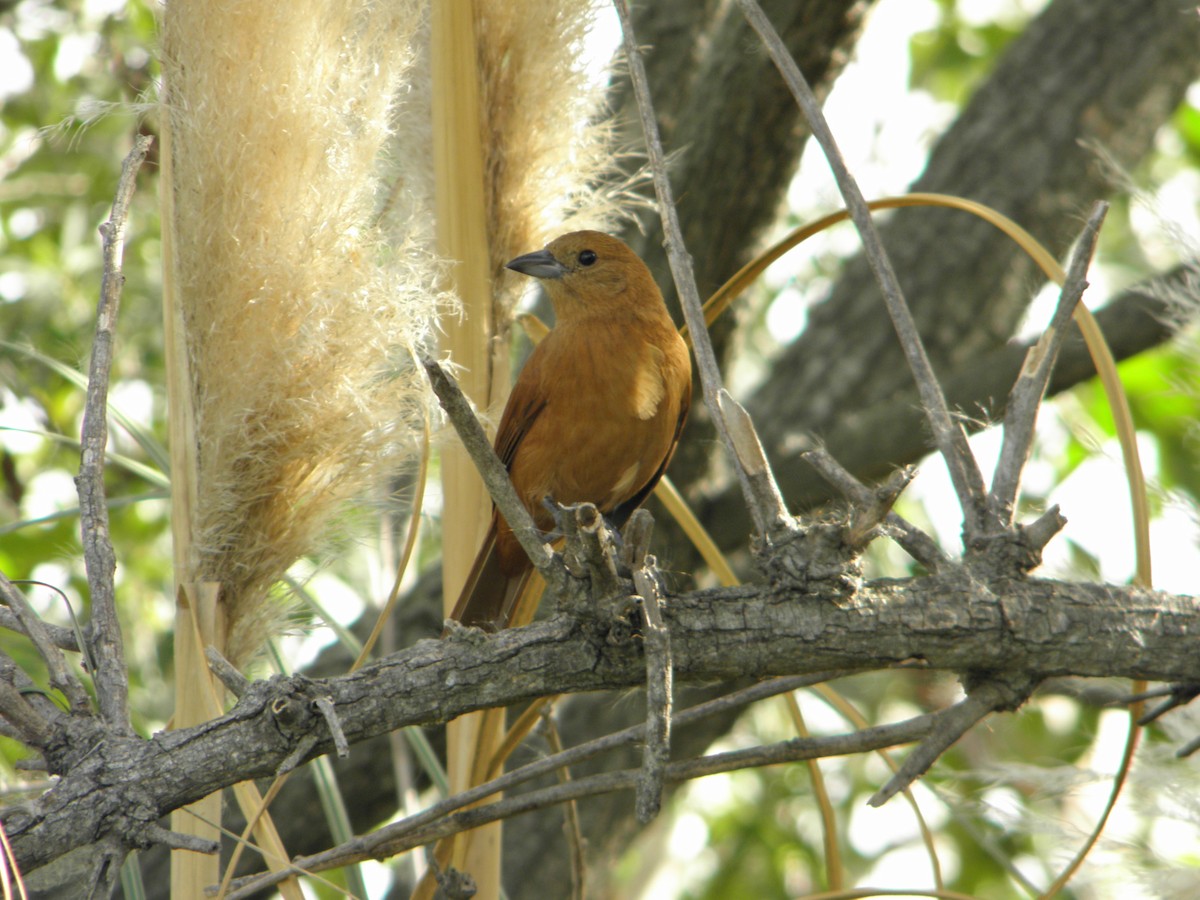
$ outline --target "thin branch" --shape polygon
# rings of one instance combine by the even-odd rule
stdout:
[[[891,538],[918,562],[931,572],[937,572],[949,563],[950,559],[933,538],[889,509],[898,494],[898,489],[912,480],[911,469],[898,470],[893,476],[897,481],[886,488],[881,497],[844,468],[822,445],[801,453],[801,458],[811,465],[828,483],[839,491],[869,519],[874,511],[889,510],[883,515],[884,533]],[[864,521],[858,524],[860,529],[866,525]]]
[[[656,817],[661,808],[665,771],[670,755],[673,674],[670,635],[664,624],[660,607],[661,593],[653,556],[646,556],[634,573],[634,584],[643,602],[644,620],[642,632],[647,669],[646,698],[647,715],[643,748],[643,764],[637,787],[636,800],[636,814],[640,823],[647,824]]]
[[[67,714],[40,688],[28,676],[7,653],[0,651],[0,715],[15,732],[18,740],[28,736],[27,744],[40,750],[61,738],[60,729],[66,724]]]
[[[572,900],[582,900],[586,895],[586,866],[584,852],[584,841],[577,803],[569,800],[564,806],[564,829],[568,842],[572,889],[571,896]],[[555,754],[563,752],[564,747],[550,708],[542,712],[546,740],[551,752]],[[559,779],[562,784],[571,780],[570,768],[565,766],[558,770]]]
[[[356,838],[338,848],[294,860],[291,868],[284,872],[274,872],[239,880],[228,899],[245,898],[291,874],[316,871],[366,860],[386,858],[461,831],[568,801],[615,791],[636,789],[640,773],[633,769],[590,776],[462,811],[440,818],[422,830],[391,840],[388,826],[371,835]],[[879,726],[852,733],[818,738],[794,739],[773,744],[673,762],[666,767],[665,781],[673,784],[713,774],[815,758],[853,754],[920,740],[933,727],[937,714],[927,714],[902,722]]]
[[[904,790],[928,770],[931,765],[964,734],[993,711],[1016,708],[1027,698],[1035,685],[1032,681],[1017,685],[997,678],[972,687],[967,697],[958,703],[935,714],[936,722],[928,735],[908,756],[900,768],[883,788],[876,792],[867,802],[873,807],[879,807],[896,794]]]
[[[1064,528],[1067,520],[1062,514],[1059,506],[1055,504],[1032,523],[1022,527],[1022,531],[1029,544],[1040,551],[1048,544],[1050,540]]]
[[[716,395],[721,421],[728,433],[730,443],[745,477],[746,484],[752,495],[751,511],[759,510],[761,514],[755,525],[763,533],[760,520],[768,522],[773,529],[785,527],[791,520],[781,493],[750,415],[741,404],[737,402],[727,390],[721,388]]]
[[[901,290],[890,260],[885,252],[865,201],[853,177],[848,170],[813,92],[772,25],[755,0],[737,0],[749,23],[759,35],[805,116],[813,136],[821,146],[862,241],[864,253],[881,288],[888,311],[913,375],[938,448],[945,459],[964,514],[964,531],[968,537],[980,533],[986,494],[983,479],[961,426],[952,416]]]
[[[90,713],[91,705],[87,692],[82,683],[68,665],[63,653],[50,636],[46,626],[34,611],[21,591],[17,589],[0,573],[0,593],[12,609],[23,627],[24,631],[47,666],[50,686],[62,692],[66,698],[72,712],[76,714]]]
[[[1100,229],[1109,207],[1105,201],[1096,203],[1075,247],[1055,312],[1044,334],[1030,350],[1010,394],[1005,415],[1001,452],[994,472],[988,505],[994,524],[1004,528],[1012,525],[1021,476],[1032,446],[1037,415],[1073,313],[1087,286],[1086,275],[1097,245]]]
[[[59,590],[45,583],[21,580],[12,581],[0,572],[0,598],[8,605],[0,607],[0,626],[21,634],[30,636],[14,610],[12,602],[8,599],[11,592],[16,593],[16,584],[31,584],[44,585],[53,590]],[[49,640],[57,647],[70,652],[80,652],[80,644],[74,629],[42,622],[42,627]],[[71,610],[72,620],[75,614]]]
[[[323,695],[317,697],[313,702],[325,720],[334,740],[336,754],[340,758],[347,758],[350,753],[349,745],[334,704],[330,697]]]
[[[211,672],[216,676],[235,698],[240,698],[249,687],[251,682],[219,652],[216,647],[210,645],[205,648],[205,656]]]
[[[1151,724],[1169,712],[1192,702],[1200,693],[1200,683],[1166,685],[1132,695],[1121,695],[1113,701],[1112,705],[1129,705],[1151,699],[1166,697],[1164,701],[1150,708],[1139,717],[1137,724],[1143,726]]]
[[[40,750],[47,748],[55,737],[56,731],[39,713],[32,708],[20,691],[6,680],[0,680],[0,716],[15,729],[24,743]]]
[[[122,262],[127,219],[138,172],[153,139],[139,134],[124,162],[109,220],[101,225],[104,264],[95,338],[90,361],[86,404],[82,422],[80,471],[75,480],[80,500],[81,533],[92,609],[91,645],[97,669],[92,673],[102,719],[121,734],[133,733],[128,711],[128,685],[120,623],[116,611],[114,577],[115,556],[110,537],[103,473],[107,438],[107,400],[114,345],[115,327],[123,284]]]
[[[567,574],[561,563],[553,553],[517,494],[504,465],[495,453],[482,428],[454,379],[434,360],[423,356],[422,363],[428,374],[434,391],[482,478],[491,497],[536,569],[551,589],[560,594],[566,583]]]
[[[639,724],[554,754],[499,776],[485,783],[452,796],[420,812],[380,829],[372,835],[355,839],[346,846],[367,840],[394,840],[421,831],[449,814],[478,802],[494,794],[502,792],[555,771],[562,771],[610,750],[638,742],[644,735],[644,725]],[[725,713],[780,694],[804,688],[843,676],[847,672],[827,672],[804,676],[791,676],[771,679],[691,707],[676,715],[675,725],[681,727],[692,724],[706,717]],[[322,858],[343,852],[335,847],[316,855]]]
[[[147,842],[163,845],[171,849],[178,849],[207,854],[216,854],[219,850],[220,846],[217,841],[205,839],[199,836],[169,830],[152,823],[144,827],[142,834]]]
[[[642,122],[664,234],[668,259],[692,342],[705,401],[728,452],[758,532],[765,536],[787,526],[792,521],[781,501],[765,505],[766,495],[760,496],[752,487],[719,403],[719,394],[722,389],[721,375],[707,328],[691,261],[684,243],[666,165],[664,152],[652,103],[644,64],[637,44],[627,0],[613,0],[621,22],[625,53]]]

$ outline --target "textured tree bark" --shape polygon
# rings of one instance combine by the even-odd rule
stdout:
[[[1057,0],[1015,41],[938,144],[914,190],[938,190],[988,202],[1014,218],[1061,255],[1090,203],[1115,192],[1084,140],[1096,141],[1126,167],[1139,160],[1200,70],[1200,22],[1187,5],[1170,0],[1131,5],[1120,0]],[[910,463],[925,454],[923,448],[893,446],[869,429],[872,415],[886,416],[890,434],[919,438],[926,434],[887,316],[863,260],[847,265],[829,299],[810,313],[807,330],[770,365],[767,379],[747,403],[770,454],[785,497],[799,509],[824,501],[831,495],[786,443],[799,430],[824,435],[857,474],[877,474],[890,463]],[[915,210],[897,214],[882,234],[938,371],[977,393],[956,393],[953,400],[969,413],[998,396],[979,354],[995,362],[1040,280],[999,233],[960,214]],[[652,48],[647,59],[668,151],[686,151],[672,174],[702,292],[726,279],[756,248],[764,219],[741,219],[747,198],[769,212],[778,209],[803,143],[800,123],[749,119],[747,135],[725,123],[709,134],[691,132],[686,144],[670,126],[691,93],[679,91],[697,65],[680,40],[660,43],[649,18],[637,25],[641,41]],[[725,549],[743,546],[750,524],[736,487],[711,494],[711,431],[703,411],[691,421],[670,474],[698,505],[702,519]],[[537,864],[540,884],[570,884],[560,816],[554,813],[527,817],[506,847],[506,858],[516,872]],[[626,797],[590,799],[580,810],[592,860],[623,850],[637,829]],[[573,697],[563,712],[569,741],[627,725],[639,713],[603,698]],[[1157,316],[1138,301],[1116,312],[1111,338],[1139,333],[1149,347],[1166,338]],[[742,104],[783,90],[781,80],[764,62],[755,79],[740,86]],[[676,542],[659,553],[675,570],[690,571],[696,560],[690,548]],[[655,230],[643,249],[661,284],[671,283]],[[715,722],[677,736],[700,745],[722,733]],[[774,175],[748,189],[742,179],[762,165]],[[509,896],[536,900],[536,885],[513,883]],[[783,12],[765,5],[773,24],[789,39]],[[804,49],[793,49],[805,75],[818,84]],[[786,146],[792,155],[782,164],[764,161]],[[1051,389],[1062,388],[1069,351]],[[722,159],[722,165],[706,168],[697,158]],[[882,412],[884,400],[899,388],[887,414]],[[713,197],[725,207],[700,208]],[[773,102],[792,108],[787,96]]]
[[[229,714],[199,726],[159,733],[150,739],[110,732],[100,741],[100,726],[92,719],[62,735],[74,761],[48,793],[2,816],[18,864],[24,872],[115,835],[136,844],[160,815],[242,780],[267,777],[296,752],[304,759],[334,749],[329,727],[313,705],[318,696],[330,700],[346,738],[353,744],[407,725],[440,723],[476,709],[525,702],[548,694],[636,689],[646,678],[642,641],[621,613],[633,607],[623,596],[585,621],[560,616],[486,637],[466,632],[445,640],[423,641],[349,675],[323,680],[283,676],[252,683]],[[981,560],[968,570],[952,566],[939,576],[869,582],[836,590],[759,585],[674,596],[663,611],[678,680],[695,683],[832,671],[865,671],[920,660],[930,669],[1039,680],[1064,674],[1200,683],[1200,662],[1193,650],[1200,630],[1200,606],[1193,598],[1120,587],[1005,577],[1002,561]]]
[[[941,138],[918,187],[970,196],[999,206],[1060,254],[1092,200],[1112,193],[1080,138],[1093,138],[1127,166],[1138,159],[1200,69],[1200,31],[1193,11],[1177,0],[1057,0],[1013,44],[953,127]],[[659,0],[634,9],[668,150],[683,152],[672,173],[701,289],[715,287],[747,259],[782,201],[806,133],[781,82],[739,19],[719,20],[716,0]],[[784,448],[789,434],[817,430],[855,471],[872,473],[921,451],[880,440],[879,421],[890,423],[888,434],[920,435],[919,414],[908,394],[889,395],[907,383],[886,316],[861,263],[852,263],[828,301],[811,312],[808,331],[773,363],[768,379],[748,404],[776,464],[786,498],[801,506],[830,496]],[[883,234],[927,339],[935,367],[963,390],[954,400],[969,412],[1007,392],[1005,380],[985,377],[1011,362],[1012,351],[1002,347],[1038,281],[1005,243],[962,215],[919,210],[895,218]],[[810,79],[827,91],[853,41],[865,3],[764,4]],[[559,811],[523,817],[520,829],[508,829],[507,871],[538,871],[538,879],[508,884],[510,897],[565,895],[568,878]],[[707,494],[700,483],[710,471],[712,447],[701,410],[689,428],[670,475],[700,500],[701,515],[725,548],[743,546],[749,525],[739,500],[724,493]],[[357,752],[343,772],[355,828],[363,830],[393,812],[392,767],[384,755]],[[564,739],[572,744],[639,719],[641,706],[603,695],[573,697],[562,708]],[[634,831],[631,798],[622,795],[590,799],[580,807],[593,860],[620,849]],[[329,842],[311,826],[319,817],[311,790],[296,778],[274,807],[290,851],[306,853]],[[1130,353],[1163,340],[1165,331],[1140,300],[1118,309],[1114,334],[1131,338]],[[660,523],[661,557],[675,570],[689,569],[692,556],[666,526]],[[674,740],[681,753],[699,752],[728,722],[679,731]],[[656,231],[640,246],[664,288],[671,283]],[[435,634],[438,626],[431,615],[415,633]],[[147,853],[147,884],[154,895],[155,879]]]

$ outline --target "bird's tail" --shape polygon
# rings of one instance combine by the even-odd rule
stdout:
[[[495,631],[512,626],[528,624],[540,598],[544,584],[541,578],[532,578],[535,574],[528,562],[521,572],[515,575],[506,575],[502,569],[497,549],[497,524],[495,516],[450,617],[465,625]]]

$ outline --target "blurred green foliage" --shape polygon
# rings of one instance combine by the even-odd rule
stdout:
[[[154,133],[155,7],[139,0],[102,9],[98,3],[27,1],[0,6],[0,37],[10,35],[33,75],[26,85],[0,98],[0,372],[0,416],[5,423],[42,434],[0,430],[0,568],[12,579],[41,579],[66,593],[80,617],[86,619],[87,597],[72,489],[83,395],[80,387],[17,346],[27,346],[80,370],[86,365],[101,271],[98,225],[107,217],[122,159],[138,129]],[[148,433],[140,439],[114,423],[111,450],[159,473],[151,478],[127,466],[109,465],[107,477],[135,725],[145,733],[163,726],[170,712],[172,577],[163,465],[151,442],[165,445],[157,170],[153,153],[141,171],[129,226],[112,400]],[[1042,860],[1033,881],[1045,885],[1069,840],[1046,825],[1062,819],[1067,792],[1054,784],[1055,775],[1087,761],[1102,717],[1095,709],[1052,697],[975,730],[939,762],[919,792],[946,868],[948,887],[980,897],[1014,896],[1011,860]],[[720,790],[699,781],[673,803],[671,812],[701,821],[692,877],[683,879],[677,896],[703,900],[733,897],[781,898],[826,888],[820,825],[803,765],[732,774]],[[1156,485],[1200,502],[1196,423],[1200,420],[1195,347],[1176,346],[1145,355],[1121,367],[1139,428],[1154,440],[1160,459]],[[953,0],[938,0],[939,22],[911,42],[912,88],[961,104],[1024,22],[1019,16],[978,24],[966,20]],[[867,879],[892,849],[921,853],[911,822],[868,852],[859,838],[865,801],[888,776],[878,758],[867,756],[822,761],[833,799],[849,884]],[[837,685],[871,723],[953,702],[957,685],[949,678],[914,672],[857,676]],[[1097,451],[1087,432],[1111,437],[1113,427],[1100,388],[1085,384],[1072,399],[1080,423],[1060,445],[1037,451],[1059,482]],[[1104,250],[1109,266],[1134,276],[1151,268],[1130,224],[1129,204],[1119,201],[1106,226]],[[1159,174],[1200,163],[1200,111],[1185,103],[1172,122],[1178,150],[1146,163]],[[788,738],[787,718],[768,705],[747,716],[731,740],[752,742]],[[0,649],[37,678],[41,665],[25,640],[0,630]],[[52,589],[30,587],[27,593],[48,621],[70,625],[64,603]],[[17,780],[11,762],[25,754],[15,742],[0,738],[0,783]],[[905,575],[908,563],[877,545],[870,563],[885,574]],[[1098,578],[1100,564],[1086,549],[1071,543],[1072,567],[1079,573]],[[769,347],[760,316],[745,346]],[[897,799],[893,823],[912,814]],[[930,884],[925,868],[910,883]],[[20,74],[15,59],[0,70]]]
[[[137,130],[148,126],[137,105],[153,87],[155,27],[153,7],[137,2],[102,11],[93,4],[54,5],[27,1],[0,13],[0,29],[15,38],[32,76],[23,89],[4,97],[0,131],[0,360],[0,412],[6,425],[34,432],[0,431],[0,567],[11,579],[44,579],[68,595],[77,615],[86,622],[88,596],[81,556],[72,478],[78,467],[78,437],[83,404],[82,387],[38,358],[40,353],[76,371],[86,371],[102,267],[98,227],[108,216],[121,163]],[[161,463],[114,420],[110,421],[110,449],[159,473],[152,479],[119,464],[107,467],[112,537],[117,550],[120,611],[127,636],[135,726],[147,731],[163,726],[171,708],[163,670],[170,662],[171,563],[166,502],[165,478]],[[134,404],[127,412],[160,443],[166,443],[163,419],[159,225],[154,158],[142,169],[130,216],[111,405]],[[51,623],[70,624],[64,602],[51,589],[30,587],[27,594]],[[0,631],[0,647],[20,662],[30,657],[25,641]],[[6,741],[4,760],[24,754]],[[15,57],[4,71],[20,73]]]

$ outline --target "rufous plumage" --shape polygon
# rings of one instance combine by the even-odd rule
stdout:
[[[555,525],[546,498],[563,505],[590,501],[617,527],[646,499],[668,466],[688,413],[692,382],[689,352],[670,317],[657,284],[641,259],[619,239],[593,230],[563,234],[541,250],[512,259],[506,267],[540,280],[555,311],[556,325],[536,347],[518,376],[501,418],[495,442],[496,452],[506,465],[515,488],[538,527],[547,532]],[[494,511],[488,533],[451,618],[488,629],[506,627],[531,569],[531,563],[501,516]]]

